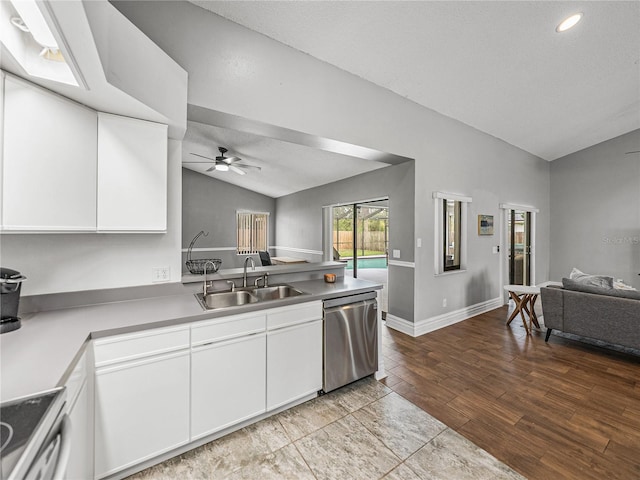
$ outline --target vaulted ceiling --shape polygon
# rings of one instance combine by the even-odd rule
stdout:
[[[460,121],[547,160],[555,159],[636,129],[640,127],[640,2],[604,1],[585,2],[501,1],[348,1],[298,2],[284,1],[246,2],[194,0],[192,3],[390,90],[417,103]],[[575,28],[558,34],[555,29],[559,22],[574,12],[583,12],[583,19]]]

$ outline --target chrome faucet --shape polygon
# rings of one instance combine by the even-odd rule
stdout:
[[[255,262],[253,258],[249,256],[247,256],[244,262],[243,284],[244,289],[245,288],[247,287],[247,266],[249,261],[251,262],[252,270],[255,271]]]
[[[210,264],[215,270],[215,264],[211,261],[207,261],[204,265],[204,277],[203,294],[206,298],[208,288],[207,283],[207,266]]]
[[[269,274],[270,273],[266,272],[260,277],[256,278],[256,279],[254,284],[256,288],[259,288],[259,283],[261,279],[263,283],[263,288],[266,287],[268,287],[268,278]]]

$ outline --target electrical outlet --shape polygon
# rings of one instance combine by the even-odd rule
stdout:
[[[417,248],[421,248],[422,246],[422,240],[421,238],[417,238],[417,243],[416,241],[417,245],[416,244]]]
[[[442,307],[447,307],[447,299],[445,298],[443,298],[442,303]]]
[[[163,267],[156,267],[152,269],[152,282],[155,283],[166,282],[170,281],[171,276],[170,271],[170,267],[167,266]]]

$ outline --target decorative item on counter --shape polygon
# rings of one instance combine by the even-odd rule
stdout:
[[[195,274],[203,274],[206,263],[210,261],[213,265],[213,269],[208,268],[206,273],[213,273],[217,272],[222,263],[222,260],[214,258],[215,259],[200,259],[192,260],[191,255],[193,247],[196,241],[201,235],[208,236],[209,232],[200,231],[193,239],[190,244],[188,250],[187,257],[186,266],[190,273]]]
[[[327,283],[335,283],[336,279],[336,275],[332,273],[327,273],[329,274],[324,274],[324,281]]]

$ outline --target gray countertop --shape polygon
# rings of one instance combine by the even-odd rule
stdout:
[[[64,383],[76,357],[90,339],[130,332],[221,317],[234,314],[317,300],[321,300],[370,291],[382,288],[380,284],[348,277],[338,277],[336,283],[330,285],[322,280],[311,280],[289,283],[307,294],[301,296],[231,308],[204,311],[193,294],[193,289],[189,290],[185,287],[185,293],[179,294],[27,314],[23,316],[21,329],[0,336],[0,402],[45,390]]]

